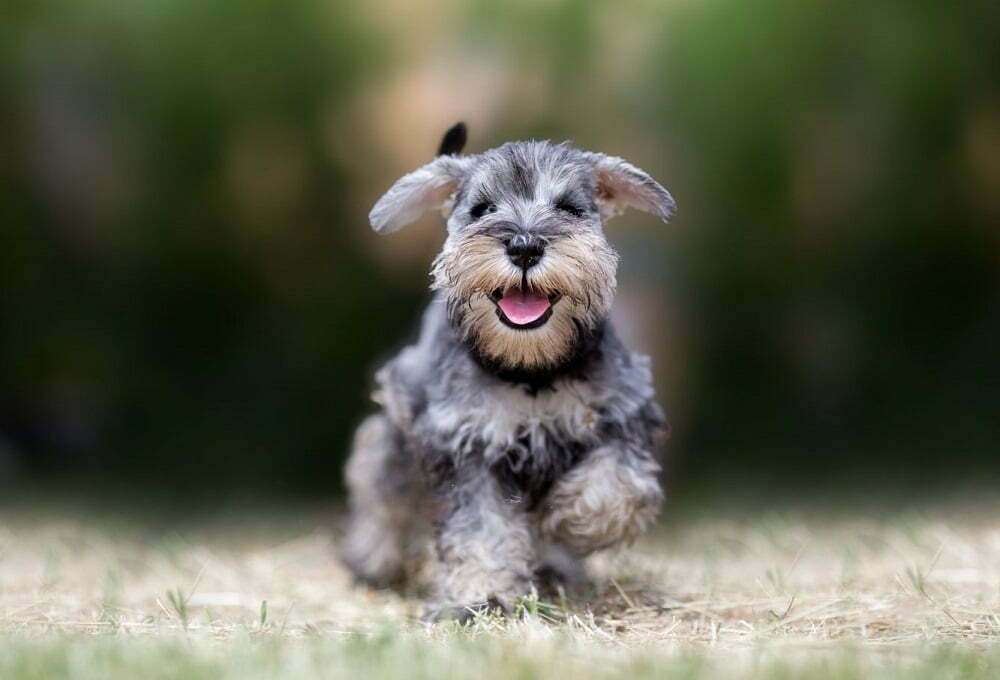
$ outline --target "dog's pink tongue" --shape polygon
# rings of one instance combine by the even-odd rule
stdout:
[[[511,289],[499,300],[498,304],[508,319],[515,324],[522,325],[530,323],[538,319],[548,310],[550,303],[548,297],[516,289]]]

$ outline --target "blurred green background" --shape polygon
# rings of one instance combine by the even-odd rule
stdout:
[[[440,217],[432,216],[398,235],[378,239],[367,227],[367,209],[395,178],[431,158],[442,131],[459,119],[470,123],[472,152],[516,138],[552,138],[626,157],[658,178],[678,198],[679,216],[670,226],[633,213],[610,224],[607,233],[623,257],[616,317],[630,343],[654,356],[659,393],[671,417],[670,486],[682,497],[699,489],[777,497],[784,490],[812,497],[846,489],[923,489],[998,481],[1000,458],[1000,4],[986,0],[951,3],[934,0],[717,0],[664,2],[380,0],[351,4],[319,0],[13,0],[0,15],[0,483],[0,493],[49,485],[102,495],[109,488],[210,502],[240,494],[329,499],[341,494],[340,471],[353,426],[368,410],[372,370],[411,336],[427,291],[429,262],[443,240]]]

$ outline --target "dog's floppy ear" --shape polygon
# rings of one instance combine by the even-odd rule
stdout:
[[[587,153],[586,155],[593,165],[597,182],[597,201],[600,212],[605,219],[621,214],[628,208],[634,208],[657,216],[664,221],[668,221],[676,213],[676,204],[671,194],[647,173],[621,158],[598,153]]]
[[[460,181],[471,164],[469,157],[443,155],[436,158],[431,162],[402,177],[379,199],[369,214],[370,225],[379,234],[394,232],[415,221],[429,210],[440,209],[456,190]]]

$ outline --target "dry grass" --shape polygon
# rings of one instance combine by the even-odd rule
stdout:
[[[1000,640],[1000,514],[983,510],[974,515],[954,509],[886,517],[773,514],[744,519],[677,518],[629,551],[597,557],[592,566],[601,584],[587,601],[550,603],[527,598],[522,604],[526,617],[513,622],[484,617],[469,629],[420,624],[420,599],[358,589],[334,559],[335,533],[320,517],[294,517],[262,527],[249,516],[188,530],[153,532],[128,522],[92,519],[14,516],[0,522],[0,677],[57,677],[70,658],[91,659],[85,651],[112,645],[102,659],[119,659],[127,677],[173,644],[195,664],[180,675],[218,677],[234,672],[223,660],[236,653],[244,670],[231,677],[251,677],[248,667],[279,670],[291,676],[287,651],[305,671],[375,672],[416,674],[411,659],[424,659],[426,675],[459,677],[469,654],[495,658],[498,670],[518,660],[526,678],[577,663],[579,675],[599,677],[616,670],[640,676],[646,669],[700,677],[727,667],[780,676],[780,663],[821,663],[834,676],[857,666],[863,677],[880,668],[890,674],[912,662],[905,676],[941,662],[941,653],[952,654],[942,668],[1000,673],[1000,661],[992,645]],[[31,675],[31,659],[50,659],[57,669]],[[318,651],[331,645],[354,645],[325,660]],[[115,673],[86,661],[81,668],[109,678]],[[145,651],[130,662],[131,647]]]

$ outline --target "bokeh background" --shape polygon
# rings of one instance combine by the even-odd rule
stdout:
[[[0,497],[38,489],[211,504],[235,497],[335,500],[342,492],[340,471],[353,427],[368,410],[372,370],[411,336],[427,292],[429,263],[444,237],[439,217],[431,216],[398,235],[378,238],[367,227],[367,209],[395,178],[429,159],[446,127],[467,120],[473,152],[519,138],[553,138],[626,157],[658,178],[678,198],[679,216],[668,226],[634,213],[609,224],[609,236],[623,256],[617,319],[630,343],[654,357],[659,392],[673,422],[669,482],[677,498],[824,498],[834,494],[877,495],[996,485],[1000,466],[1000,6],[989,0],[702,0],[669,2],[377,0],[349,4],[326,0],[13,0],[0,19]]]

